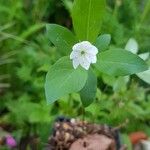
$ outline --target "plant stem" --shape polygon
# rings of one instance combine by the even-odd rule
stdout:
[[[85,119],[85,109],[83,105],[82,106],[82,118],[83,124],[82,128],[84,132],[85,131],[85,127],[84,129],[85,123],[84,125]]]
[[[141,27],[141,26],[145,19],[148,14],[148,13],[150,10],[150,0],[148,0],[146,4],[145,3],[145,7],[142,14],[141,13],[140,21],[138,25],[137,29],[138,31]]]
[[[70,113],[70,109],[72,102],[72,98],[71,94],[69,94],[68,103],[67,114],[69,117]]]
[[[146,4],[145,3],[145,7],[143,13],[141,15],[141,19],[140,23],[144,23],[143,22],[145,19],[147,15],[150,10],[150,0],[148,0]]]
[[[82,107],[82,117],[83,123],[85,120],[85,109],[83,105]]]
[[[115,6],[113,11],[113,15],[116,19],[118,12],[118,7],[115,1]]]

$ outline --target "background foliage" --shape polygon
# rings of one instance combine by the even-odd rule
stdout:
[[[51,124],[56,116],[63,115],[70,117],[82,117],[82,109],[79,96],[78,94],[72,94],[63,98],[58,102],[51,105],[46,104],[44,89],[44,82],[46,73],[51,65],[63,54],[59,51],[50,43],[48,38],[45,33],[45,22],[56,23],[65,26],[72,30],[72,23],[70,17],[72,6],[72,0],[43,0],[1,0],[0,3],[0,65],[0,126],[10,133],[19,141],[27,141],[27,145],[31,145],[33,137],[40,141],[38,145],[39,146],[43,147],[46,143],[51,130]],[[102,74],[100,74],[95,70],[99,77],[98,80],[98,86],[96,99],[93,104],[86,108],[86,119],[100,123],[109,124],[113,126],[117,126],[125,122],[127,123],[123,129],[122,127],[122,132],[126,134],[138,130],[143,130],[150,135],[149,123],[150,117],[150,86],[134,75],[124,78],[116,78]],[[110,34],[112,38],[111,41],[111,47],[120,47],[124,48],[129,38],[134,37],[139,44],[139,53],[150,51],[150,25],[149,27],[150,19],[148,15],[150,11],[150,0],[145,0],[141,1],[135,0],[107,0],[107,10],[102,27],[101,32],[104,34]]]

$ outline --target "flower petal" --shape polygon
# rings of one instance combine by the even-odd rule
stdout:
[[[91,63],[96,63],[97,59],[96,55],[95,57],[94,55],[91,59]]]
[[[87,51],[85,50],[92,46],[90,42],[86,41],[84,41],[79,43],[78,43],[73,46],[73,50],[82,51],[80,50],[84,50]]]
[[[87,41],[84,41],[80,43],[81,47],[82,48],[88,49],[87,48],[93,45],[91,43]]]
[[[75,70],[79,65],[80,63],[78,59],[73,59],[73,66]]]
[[[98,53],[98,49],[94,46],[93,45],[89,47],[86,49],[86,52],[90,54],[95,55]]]
[[[87,70],[88,70],[90,66],[90,61],[89,63],[85,57],[80,57],[80,61],[79,59],[80,63],[80,65]]]
[[[96,63],[97,60],[96,55],[92,55],[86,54],[85,56],[88,62],[92,63]]]
[[[70,55],[70,59],[74,60],[73,61],[73,66],[75,69],[80,65],[87,70],[89,69],[91,63],[96,63],[97,59],[96,54],[98,53],[98,49],[93,45],[89,42],[88,41],[84,41],[79,43],[78,43],[73,46],[72,48],[73,50]]]
[[[70,55],[70,59],[76,58],[79,57],[80,53],[81,52],[73,51],[72,51]]]
[[[80,51],[85,48],[85,46],[84,42],[80,42],[80,43],[75,44],[72,49],[74,50],[72,51]]]

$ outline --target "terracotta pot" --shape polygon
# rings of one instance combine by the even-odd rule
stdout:
[[[149,138],[147,136],[144,132],[140,131],[138,132],[134,132],[129,135],[131,142],[133,145],[138,143],[142,140],[145,140]]]

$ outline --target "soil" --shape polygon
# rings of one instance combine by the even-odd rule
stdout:
[[[116,128],[112,128],[106,125],[102,125],[90,123],[76,119],[68,119],[58,118],[54,125],[54,130],[53,135],[49,138],[47,150],[126,150],[126,147],[120,145],[119,133],[117,129]]]
[[[94,134],[92,135],[88,135],[81,139],[81,138],[71,144],[70,150],[88,150],[86,149],[93,150],[100,150],[98,149],[108,150],[106,149],[114,150],[116,149],[115,142],[115,141],[105,136],[105,135]]]

